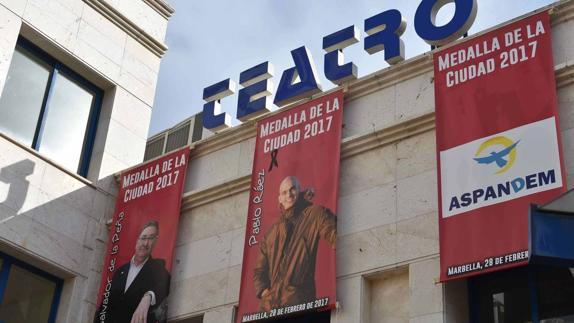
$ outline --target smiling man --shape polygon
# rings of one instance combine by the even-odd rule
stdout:
[[[315,276],[316,257],[320,239],[325,239],[334,249],[336,240],[336,217],[331,211],[322,206],[314,205],[311,201],[313,194],[312,190],[301,191],[299,180],[294,176],[288,176],[280,183],[278,201],[281,214],[280,218],[267,232],[260,245],[260,251],[254,271],[254,283],[257,297],[260,298],[260,310],[265,311],[289,305],[297,305],[316,299]]]
[[[157,221],[150,221],[144,225],[137,239],[133,256],[129,262],[121,266],[115,273],[112,280],[110,295],[105,322],[110,323],[148,323],[165,322],[165,300],[169,292],[170,274],[165,268],[165,261],[161,259],[153,259],[151,255],[159,236],[159,225]]]

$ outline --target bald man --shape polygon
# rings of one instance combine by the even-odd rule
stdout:
[[[299,181],[295,176],[288,176],[280,183],[278,201],[281,215],[278,221],[268,230],[260,244],[260,250],[254,270],[254,283],[257,296],[260,300],[260,310],[265,311],[284,306],[301,304],[316,299],[315,276],[315,271],[317,251],[320,239],[325,239],[334,249],[336,240],[336,217],[331,211],[324,207],[312,204],[310,191],[302,192]]]

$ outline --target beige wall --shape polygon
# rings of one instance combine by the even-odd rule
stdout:
[[[24,260],[65,280],[57,321],[70,323],[89,322],[93,316],[107,236],[105,223],[112,215],[117,187],[112,174],[142,161],[161,56],[165,49],[163,42],[170,10],[153,4],[164,4],[159,0],[0,0],[0,92],[1,94],[18,36],[23,36],[105,91],[89,173],[86,180],[76,175],[74,170],[69,170],[0,134],[0,250]]]
[[[337,283],[339,307],[332,312],[332,321],[340,323],[377,322],[449,322],[464,323],[467,319],[466,284],[462,282],[443,284],[436,283],[439,275],[436,155],[434,121],[434,88],[431,56],[426,54],[348,84],[345,94],[344,129],[341,158],[337,260]],[[204,318],[217,317],[217,322],[230,323],[234,307],[238,302],[241,266],[248,201],[248,189],[253,155],[255,131],[254,122],[248,122],[195,144],[190,165],[186,186],[173,273],[169,315],[174,322],[205,314]],[[574,43],[570,40],[574,26],[574,3],[569,2],[552,12],[554,52],[563,143],[569,184],[574,180],[574,67]],[[392,321],[380,318],[396,314]],[[397,307],[395,314],[388,306]]]

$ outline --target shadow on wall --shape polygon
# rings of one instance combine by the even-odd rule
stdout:
[[[40,164],[30,159],[24,159],[8,165],[0,165],[0,251],[26,262],[31,265],[64,279],[64,283],[60,305],[57,311],[77,322],[89,322],[93,317],[107,239],[106,221],[112,217],[118,187],[112,175],[93,183],[97,188],[87,185],[53,166]]]
[[[35,166],[34,162],[28,159],[26,159],[0,169],[0,182],[8,185],[7,190],[4,186],[0,188],[0,198],[3,192],[6,192],[5,198],[1,199],[0,205],[6,206],[12,209],[18,213],[23,206],[28,192],[29,184],[30,184],[26,177],[33,174]],[[6,221],[15,215],[4,218],[0,217],[0,224]]]

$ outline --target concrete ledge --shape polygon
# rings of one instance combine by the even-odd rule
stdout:
[[[108,19],[132,37],[143,45],[153,53],[159,57],[163,56],[167,50],[167,46],[154,38],[138,26],[132,22],[120,12],[103,0],[83,0],[95,10]],[[145,2],[149,3],[151,0]],[[158,1],[152,1],[155,3]]]
[[[175,11],[168,3],[163,0],[142,0],[148,5],[165,18],[167,19],[171,17]]]

